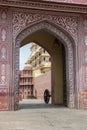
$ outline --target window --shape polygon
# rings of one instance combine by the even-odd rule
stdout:
[[[39,53],[39,57],[41,55],[40,51]]]
[[[45,58],[44,56],[44,60],[45,62]]]
[[[49,59],[50,63],[51,61],[51,56]]]
[[[41,64],[41,61],[39,61],[39,64]]]
[[[43,53],[45,53],[45,49],[43,49]]]

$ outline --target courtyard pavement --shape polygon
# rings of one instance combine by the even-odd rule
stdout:
[[[16,111],[4,112],[0,112],[0,130],[87,130],[87,110],[81,110],[69,109],[65,107],[61,106],[56,106],[49,104],[44,104],[44,102],[40,100],[36,100],[34,99],[32,100],[22,100],[24,101],[20,103],[20,110]]]

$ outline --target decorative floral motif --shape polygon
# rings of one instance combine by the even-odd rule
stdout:
[[[11,109],[12,105],[10,107],[10,104],[12,104],[11,97],[9,97],[9,94],[13,92],[9,90],[13,88],[12,87],[10,84],[9,79],[9,71],[11,72],[9,68],[9,64],[13,61],[11,61],[11,57],[9,58],[7,58],[7,54],[9,53],[10,55],[8,56],[12,55],[10,51],[11,50],[11,46],[12,42],[11,43],[12,35],[10,29],[11,31],[11,26],[10,22],[11,24],[10,20],[11,22],[11,17],[10,17],[11,15],[6,7],[1,7],[0,10],[0,110],[7,110]],[[7,16],[8,14],[8,18]]]
[[[87,62],[87,50],[85,53],[85,62]]]
[[[34,13],[30,14],[32,13],[27,13],[13,12],[13,34],[14,32],[13,36],[16,37],[21,30],[22,30],[26,27],[34,23],[42,21],[46,21],[46,20],[56,24],[66,30],[69,31],[74,38],[77,39],[77,29],[78,17],[74,16],[65,16],[53,15],[55,16],[51,15],[47,15],[36,13]]]
[[[2,33],[1,31],[2,37],[1,35],[2,41],[5,41],[6,40],[6,36],[7,34],[5,29],[2,29]]]
[[[85,83],[87,86],[87,66],[85,69]],[[84,84],[84,86],[85,86],[85,85]]]
[[[0,85],[6,85],[6,71],[5,64],[2,64],[1,69],[1,80]]]
[[[6,48],[3,47],[1,50],[1,59],[4,60],[6,59]]]
[[[5,88],[1,88],[0,91],[0,110],[8,110],[8,90]]]
[[[1,75],[5,75],[5,64],[2,64],[1,71]]]
[[[85,19],[84,22],[84,29],[87,30],[87,19]]]
[[[87,34],[84,38],[85,45],[87,46]]]
[[[1,17],[3,21],[4,20],[5,21],[7,17],[7,15],[5,11],[2,11]]]
[[[87,89],[83,89],[85,90],[80,91],[80,102],[82,106],[82,107],[87,108]]]

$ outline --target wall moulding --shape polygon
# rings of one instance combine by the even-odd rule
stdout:
[[[23,8],[27,8],[34,9],[32,8],[36,9],[47,10],[57,11],[74,12],[83,13],[87,13],[87,5],[86,7],[87,2],[86,4],[79,5],[81,4],[75,4],[67,2],[66,3],[66,4],[62,2],[58,2],[50,1],[50,3],[47,1],[38,1],[40,2],[36,1],[30,1],[32,0],[28,1],[17,1],[13,0],[15,1],[11,0],[3,0],[5,1],[1,0],[0,1],[0,5],[3,6],[18,7]]]

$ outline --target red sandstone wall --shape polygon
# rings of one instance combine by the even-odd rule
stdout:
[[[2,6],[0,8],[0,110],[7,110],[12,109],[9,107],[13,106],[11,104],[11,102],[13,98],[9,96],[14,94],[11,93],[13,93],[12,90],[13,92],[12,77],[12,56],[13,58],[12,53],[12,20],[11,22],[12,15],[11,10],[10,10],[7,8],[1,8]]]
[[[83,3],[87,3],[87,0],[72,0],[72,2]]]
[[[49,89],[50,92],[51,90],[51,71],[47,72],[44,74],[35,78],[34,81],[34,86],[37,93],[37,98],[42,99],[43,99],[44,91],[45,89]]]
[[[83,4],[87,4],[87,0],[46,0],[49,1],[59,2],[72,3]]]

